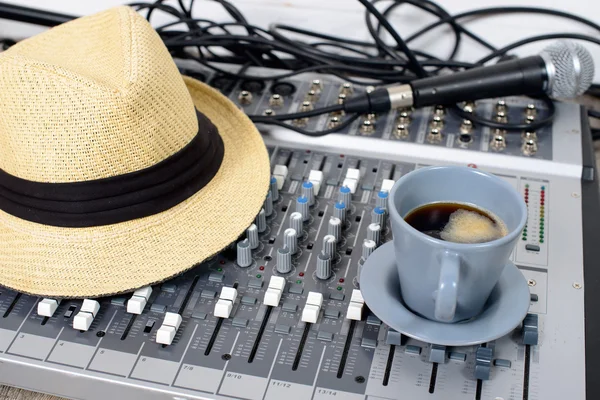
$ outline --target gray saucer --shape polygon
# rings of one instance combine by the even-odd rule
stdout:
[[[360,287],[363,298],[370,309],[375,315],[390,327],[408,336],[427,343],[450,346],[462,346],[478,344],[494,340],[511,332],[520,324],[528,312],[530,301],[530,293],[526,280],[517,267],[510,261],[506,266],[498,283],[492,292],[483,311],[479,316],[460,323],[443,323],[430,320],[413,313],[402,303],[398,273],[396,268],[393,242],[388,242],[371,254],[363,266],[360,278]]]

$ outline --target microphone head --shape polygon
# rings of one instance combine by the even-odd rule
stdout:
[[[582,46],[576,43],[562,40],[564,41],[558,41],[545,48],[539,55],[545,60],[548,77],[548,86],[546,90],[550,97],[557,98],[569,98],[576,97],[584,93],[592,84],[595,70],[593,59],[589,51]]]

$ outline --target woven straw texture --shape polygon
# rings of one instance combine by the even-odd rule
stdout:
[[[184,147],[197,131],[194,106],[216,125],[224,142],[225,152],[221,167],[211,182],[196,194],[178,205],[160,214],[113,225],[85,228],[61,228],[28,222],[0,211],[0,284],[26,293],[57,297],[94,297],[125,292],[175,276],[212,256],[237,239],[252,222],[263,204],[269,185],[270,166],[265,146],[253,123],[226,98],[211,88],[188,77],[182,78],[157,34],[143,18],[127,7],[120,7],[70,22],[23,42],[0,56],[0,103],[4,109],[0,123],[0,168],[21,178],[44,182],[69,182],[113,176],[153,165]]]

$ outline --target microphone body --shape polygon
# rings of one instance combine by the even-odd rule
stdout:
[[[413,93],[413,107],[420,107],[441,104],[457,103],[463,101],[485,98],[502,97],[518,94],[525,95],[535,95],[544,93],[548,85],[548,74],[545,61],[541,56],[537,55],[508,61],[485,67],[479,67],[450,75],[444,75],[421,79],[409,83]]]
[[[475,68],[450,74],[414,80],[408,84],[392,86],[378,89],[363,96],[349,99],[345,104],[345,112],[363,112],[367,110],[374,112],[384,112],[394,108],[454,104],[464,101],[518,95],[539,95],[546,94],[553,98],[573,98],[585,92],[592,84],[594,72],[594,63],[590,53],[577,43],[561,41],[547,47],[538,55],[498,63],[494,65]]]

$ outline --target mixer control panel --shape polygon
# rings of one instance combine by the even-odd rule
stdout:
[[[403,158],[391,154],[375,157],[363,152],[338,149],[326,152],[311,144],[275,143],[266,137],[272,168],[271,190],[259,215],[237,241],[213,258],[173,280],[123,296],[81,300],[42,299],[0,288],[0,381],[77,398],[105,398],[107,392],[123,398],[218,399],[412,399],[465,399],[508,400],[561,398],[584,399],[583,291],[572,284],[582,281],[581,239],[558,228],[562,224],[581,225],[580,202],[570,194],[580,191],[579,179],[491,166],[484,168],[510,182],[528,203],[529,219],[512,258],[530,285],[531,309],[521,326],[496,341],[469,346],[449,347],[420,342],[388,327],[365,304],[360,292],[359,271],[366,257],[380,245],[392,239],[387,212],[387,192],[396,180],[416,168],[436,164],[435,160]],[[435,129],[473,130],[467,123],[455,126],[441,108],[428,110],[441,120],[402,111],[387,117],[394,127],[403,119],[411,138],[426,137]],[[272,94],[265,88],[247,86],[232,94],[255,112],[268,105],[274,112],[298,105],[291,86],[281,84],[280,92]],[[351,95],[360,89],[345,84],[340,89],[314,80],[295,91],[302,94],[302,106]],[[388,134],[377,117],[369,128],[381,136]],[[550,244],[563,244],[564,254],[548,252]],[[504,112],[516,110],[505,105]],[[453,146],[461,142],[457,134]]]

